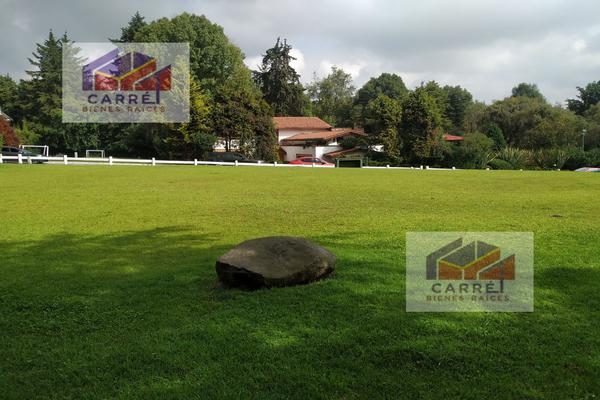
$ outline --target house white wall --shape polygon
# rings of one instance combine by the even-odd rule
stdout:
[[[316,157],[315,154],[315,147],[311,146],[306,147],[300,146],[280,146],[286,153],[284,161],[291,161],[299,157],[298,155],[308,155]]]
[[[338,146],[308,146],[304,147],[300,145],[295,146],[280,146],[286,153],[285,161],[291,161],[299,157],[299,155],[307,155],[312,156],[318,158],[323,158],[323,155],[330,152],[342,150],[342,148]]]
[[[319,146],[315,147],[315,156],[318,158],[322,158],[324,154],[330,153],[330,152],[342,150],[342,147],[338,146],[333,146],[329,145],[331,146]]]

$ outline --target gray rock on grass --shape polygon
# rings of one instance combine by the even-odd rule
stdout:
[[[275,236],[249,240],[241,243],[220,257],[216,263],[216,271],[221,282],[227,286],[254,289],[262,287],[278,287],[309,283],[329,275],[335,269],[336,257],[324,248],[304,238],[283,236]]]

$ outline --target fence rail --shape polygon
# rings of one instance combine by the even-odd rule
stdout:
[[[16,156],[4,156],[0,154],[0,164],[11,161],[15,161],[19,164],[31,164],[43,162],[47,162],[67,165],[71,164],[88,165],[92,164],[105,165],[148,165],[152,166],[161,165],[187,165],[200,166],[204,165],[223,166],[242,166],[265,167],[289,167],[312,168],[334,168],[334,165],[326,165],[312,164],[308,165],[294,164],[287,164],[275,162],[271,163],[263,162],[252,163],[242,162],[221,162],[194,160],[159,160],[154,158],[148,159],[133,159],[108,157],[104,158],[95,158],[69,157],[66,155],[58,157],[46,156],[24,156],[20,154]],[[372,169],[437,170],[456,170],[456,168],[435,168],[427,166],[411,167],[393,167],[389,166],[363,166],[362,169]]]

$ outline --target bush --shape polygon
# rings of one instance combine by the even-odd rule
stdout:
[[[589,164],[590,167],[600,167],[600,148],[596,148],[586,152],[587,157]]]
[[[588,161],[586,152],[581,149],[575,148],[568,150],[569,158],[565,164],[565,168],[570,170],[574,170],[583,167],[588,166]]]
[[[497,152],[497,158],[505,161],[512,166],[512,169],[520,169],[524,167],[529,160],[531,155],[529,151],[513,147],[507,147]]]
[[[485,168],[494,157],[494,153],[492,151],[494,144],[493,140],[481,133],[469,133],[464,137],[464,141],[452,151],[452,162],[458,166],[465,168],[480,169]]]
[[[496,159],[491,160],[489,163],[490,168],[494,169],[495,170],[510,170],[514,169],[511,164],[501,159],[496,158]]]
[[[549,170],[562,169],[569,158],[569,152],[565,150],[561,149],[540,149],[532,152],[532,158],[536,165],[541,169],[545,170]]]
[[[567,151],[569,158],[564,164],[565,169],[574,170],[583,167],[595,167],[600,166],[600,148],[596,148],[591,150],[585,151],[579,148],[573,148]]]

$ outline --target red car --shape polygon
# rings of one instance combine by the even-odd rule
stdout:
[[[334,164],[324,161],[319,158],[313,157],[302,157],[297,159],[296,159],[289,162],[289,164],[302,165],[316,165],[329,166],[333,167],[335,165]]]

